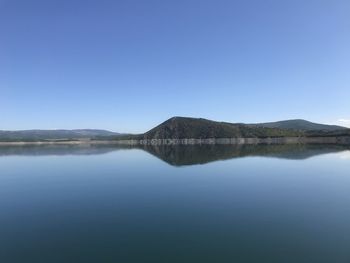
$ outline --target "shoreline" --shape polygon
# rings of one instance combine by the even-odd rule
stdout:
[[[183,139],[160,139],[120,140],[89,140],[55,141],[18,141],[0,142],[0,146],[15,146],[38,145],[189,145],[212,144],[226,144],[230,145],[253,144],[341,144],[350,145],[350,136],[340,136],[336,137],[287,137],[265,138],[219,138],[197,139],[193,138]]]
[[[107,140],[108,141],[92,141],[94,140],[89,141],[85,140],[80,140],[82,141],[35,141],[31,142],[27,141],[9,142],[1,142],[0,140],[0,146],[16,146],[35,145],[109,145],[114,144],[118,145],[123,144],[130,144],[131,146],[131,143],[127,142]]]

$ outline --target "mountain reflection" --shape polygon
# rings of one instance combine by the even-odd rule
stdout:
[[[286,144],[278,144],[274,145],[184,145],[168,146],[164,145],[160,146],[145,146],[143,149],[171,165],[178,166],[199,164],[203,164],[215,161],[244,157],[265,157],[271,157],[298,160],[303,160],[318,155],[330,153],[334,153],[350,149],[350,146],[334,145]]]
[[[115,151],[126,149],[141,149],[153,155],[171,165],[175,166],[179,166],[199,164],[203,164],[220,160],[226,160],[236,158],[252,156],[261,157],[270,157],[299,160],[306,159],[318,155],[330,153],[334,153],[346,150],[350,150],[350,146],[336,145],[322,145],[300,144],[252,145],[141,145],[137,146],[119,145],[87,145],[50,145],[0,146],[0,156],[9,156],[13,155],[32,156],[55,155],[93,155],[104,154]]]

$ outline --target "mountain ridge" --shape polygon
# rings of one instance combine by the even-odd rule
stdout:
[[[319,124],[303,120],[290,120],[268,123],[247,124],[243,123],[234,123],[214,121],[202,118],[183,117],[175,116],[156,126],[142,135],[143,139],[175,139],[196,138],[200,139],[217,138],[255,138],[278,137],[300,137],[309,135],[329,135],[349,131],[347,128],[339,126]]]
[[[350,136],[350,129],[341,126],[320,124],[300,119],[286,120],[282,121],[252,124],[224,122],[222,121],[216,121],[200,118],[174,116],[142,134],[124,134],[98,129],[79,129],[67,130],[63,129],[49,130],[34,129],[30,130],[8,131],[0,130],[0,141],[19,141],[72,140],[80,140],[84,139],[101,140],[141,140],[164,139],[188,139],[192,138],[197,139],[226,138],[267,138],[290,137],[311,137],[324,136],[328,137],[345,136]]]

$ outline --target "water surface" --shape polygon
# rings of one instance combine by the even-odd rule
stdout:
[[[350,262],[350,150],[344,146],[290,145],[258,146],[152,146],[136,148],[77,146],[0,147],[0,262],[12,263],[21,262],[45,263],[59,262],[221,262]]]

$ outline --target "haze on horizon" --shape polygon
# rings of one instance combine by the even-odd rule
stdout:
[[[143,132],[172,116],[184,116],[199,117],[230,122],[263,122],[301,118],[315,122],[341,125],[350,127],[350,15],[350,2],[346,0],[232,1],[215,0],[163,1],[136,1],[30,0],[0,0],[0,105],[1,119],[0,130],[73,128],[95,128],[123,132]]]

